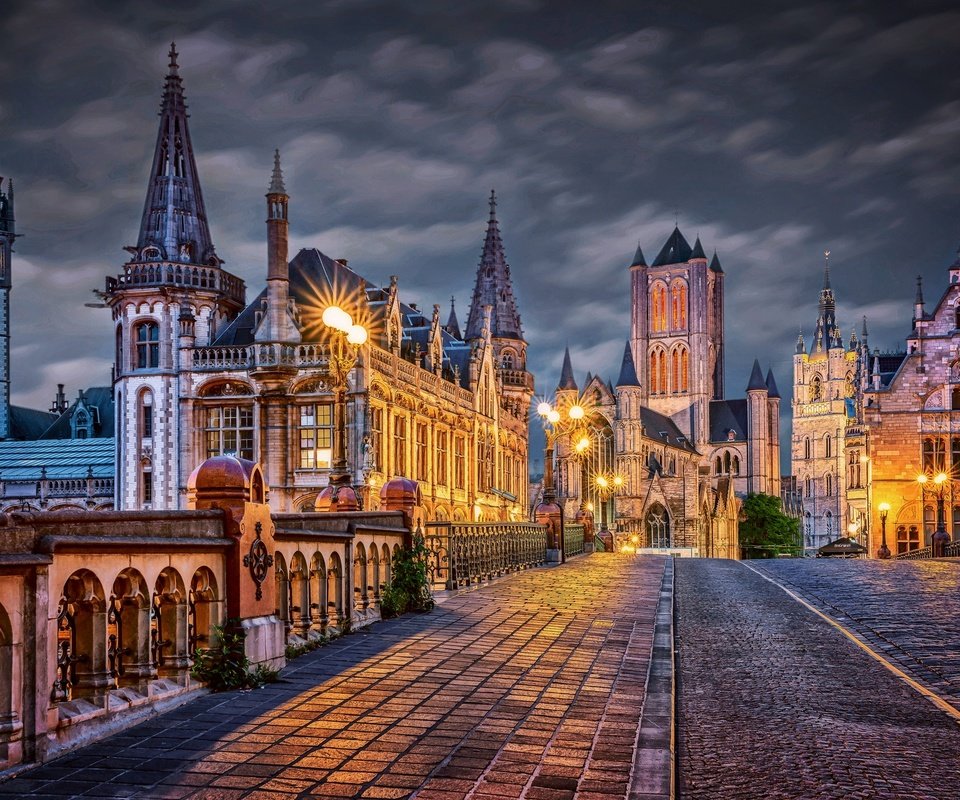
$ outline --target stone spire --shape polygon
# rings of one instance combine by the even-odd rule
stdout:
[[[829,261],[830,251],[825,251],[824,283],[820,293],[819,306],[819,312],[814,334],[812,352],[820,352],[835,347],[842,346],[839,337],[836,322],[834,293],[831,287]]]
[[[578,389],[574,376],[569,349],[568,346],[565,350],[564,358],[559,382],[557,388],[558,391],[565,390],[570,390],[577,391]]]
[[[766,381],[760,367],[758,359],[755,359],[752,370],[749,382],[747,387],[747,391],[761,390],[766,391],[768,390]]]
[[[280,154],[279,149],[275,149],[274,158],[274,166],[270,185],[268,190],[268,194],[283,195],[287,194],[284,184],[280,161]]]
[[[768,397],[780,399],[780,395],[771,366],[768,370],[765,382],[768,392]]]
[[[804,337],[801,329],[798,334],[798,336],[795,350],[796,354],[803,354],[806,352],[805,343]]]
[[[480,262],[477,269],[475,286],[468,316],[464,338],[468,340],[480,338],[483,325],[483,309],[487,304],[493,307],[491,334],[493,338],[523,339],[521,321],[513,291],[509,267],[506,261],[497,218],[495,193],[492,189],[489,200],[490,210],[485,240]]]
[[[625,347],[621,368],[617,383],[618,387],[625,386],[636,387],[640,386],[629,341],[627,341]]]
[[[456,314],[455,305],[455,296],[451,296],[451,307],[449,316],[446,324],[444,328],[450,335],[457,339],[461,339],[462,337],[458,319]]]
[[[176,48],[172,42],[169,54],[169,70],[165,80],[160,113],[160,124],[134,261],[164,260],[197,265],[218,266],[222,263],[217,256],[211,239],[187,123],[188,117],[181,79],[179,75]]]

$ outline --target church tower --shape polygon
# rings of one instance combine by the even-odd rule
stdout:
[[[710,441],[709,403],[723,397],[723,273],[716,255],[709,266],[699,236],[692,248],[676,226],[653,262],[648,266],[639,245],[631,267],[631,348],[646,406],[672,419],[698,449]]]
[[[483,249],[477,270],[474,290],[464,334],[465,341],[472,342],[482,339],[486,306],[491,306],[491,340],[498,377],[502,384],[504,401],[519,406],[526,412],[532,399],[534,388],[533,376],[526,368],[526,343],[523,334],[520,317],[513,289],[510,268],[506,260],[497,218],[495,193],[492,189],[489,200],[489,217]],[[449,324],[457,322],[452,314]]]
[[[846,348],[836,321],[836,302],[830,279],[829,250],[825,255],[823,286],[819,295],[818,314],[809,353],[802,333],[798,338],[794,359],[793,418],[791,472],[797,479],[797,487],[802,496],[802,523],[806,548],[814,549],[846,534],[846,526],[853,521],[848,505],[847,490],[855,487],[845,477],[847,461],[852,457],[858,464],[863,451],[855,449],[856,438],[850,438],[848,427],[857,424],[859,417],[857,398],[861,378],[858,373],[862,358],[861,345],[854,334]]]
[[[132,255],[117,278],[108,278],[104,297],[112,312],[116,336],[115,399],[118,454],[115,507],[119,509],[174,509],[182,506],[191,462],[181,439],[182,373],[191,366],[184,362],[193,346],[211,344],[218,328],[244,308],[244,282],[225,271],[212,243],[188,127],[188,115],[175,45],[171,45],[161,105],[159,128],[137,243],[125,249]]]
[[[8,178],[6,192],[3,186],[3,178],[0,178],[0,440],[9,438],[11,434],[10,415],[10,294],[12,283],[12,247],[16,237],[15,224],[13,182]]]

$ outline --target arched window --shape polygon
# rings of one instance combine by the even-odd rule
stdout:
[[[159,366],[159,327],[157,323],[152,321],[138,324],[135,330],[136,352],[136,368],[140,369],[155,368]]]
[[[671,388],[673,393],[680,393],[688,391],[689,377],[689,352],[686,347],[680,345],[671,352]]]
[[[731,455],[729,451],[724,454],[724,473],[729,474],[731,470]]]
[[[722,461],[720,456],[718,455],[715,460],[715,473],[718,475],[722,474],[723,469],[722,466]]]
[[[153,435],[153,396],[151,391],[147,390],[142,392],[139,398],[139,406],[138,410],[139,422],[139,434],[142,439],[150,439]]]
[[[734,455],[732,459],[732,473],[735,477],[740,475],[740,460],[738,455]]]
[[[805,496],[809,497],[813,496],[813,485],[812,478],[807,477],[805,481]]]
[[[831,512],[827,510],[825,517],[826,533],[828,537],[832,537],[833,533],[833,517]]]
[[[832,497],[833,493],[833,480],[832,475],[828,473],[825,477],[825,493],[827,497]]]
[[[687,284],[682,280],[676,280],[671,284],[672,304],[672,317],[673,329],[678,330],[685,330],[687,326]]]
[[[922,462],[924,471],[937,472],[943,472],[946,468],[945,448],[944,441],[939,438],[924,438],[923,443]]]
[[[667,548],[671,546],[670,533],[670,523],[665,509],[659,505],[654,505],[649,511],[646,518],[646,527],[651,547],[656,548]]]
[[[809,437],[804,438],[804,459],[811,459],[811,442]]]
[[[934,508],[932,505],[928,505],[923,508],[924,530],[925,534],[933,534],[936,529],[936,513]]]
[[[655,348],[650,355],[650,390],[652,395],[667,394],[667,381],[666,354],[664,350],[660,348]]]
[[[812,378],[810,386],[810,402],[817,402],[823,400],[823,393],[822,380],[819,373]]]
[[[854,389],[854,377],[852,372],[847,372],[845,379],[845,397],[850,398],[854,397],[855,392]]]
[[[825,436],[824,443],[824,454],[826,458],[832,457],[832,438],[829,434]]]
[[[654,284],[651,290],[650,298],[651,308],[650,306],[651,328],[652,332],[665,332],[667,329],[667,293],[666,286],[660,282]]]

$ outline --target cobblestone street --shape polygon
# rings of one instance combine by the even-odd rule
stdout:
[[[665,559],[606,556],[581,559],[559,568],[533,570],[448,600],[430,615],[415,615],[371,627],[292,662],[279,683],[251,692],[211,695],[1,784],[0,796],[194,798],[213,800],[302,797],[433,798],[622,798],[669,783],[669,762],[653,763],[650,748],[636,748]]]
[[[684,798],[946,798],[960,795],[960,730],[958,724],[827,623],[759,575],[737,562],[678,559],[676,569],[679,729],[678,763],[680,795]],[[956,600],[957,565],[856,562],[797,561],[764,562],[765,572],[817,592],[884,631],[911,652],[949,668],[957,662],[942,651],[956,645],[955,624],[940,628],[922,621],[934,607],[950,619]]]

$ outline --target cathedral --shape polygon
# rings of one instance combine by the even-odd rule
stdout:
[[[582,504],[592,506],[600,524],[615,529],[618,543],[632,543],[639,549],[672,550],[692,555],[739,558],[737,529],[741,498],[750,492],[780,495],[779,393],[771,370],[765,376],[756,360],[745,387],[747,396],[728,400],[724,390],[724,272],[716,253],[708,261],[698,236],[692,247],[676,227],[650,265],[639,246],[630,266],[631,327],[616,385],[588,374],[582,389],[577,385],[568,351],[565,356],[557,394],[557,405],[582,404],[590,416],[584,428],[590,441],[578,450],[575,435],[557,440],[560,493],[569,516]]]
[[[421,486],[424,519],[478,521],[522,518],[527,504],[528,414],[534,378],[526,368],[526,344],[501,237],[494,193],[472,300],[462,333],[454,308],[444,323],[438,304],[428,311],[401,299],[397,276],[381,287],[365,279],[344,260],[307,248],[288,258],[288,212],[293,211],[277,152],[267,193],[265,288],[248,301],[244,281],[227,270],[212,240],[188,127],[188,118],[176,51],[172,47],[161,102],[160,123],[137,242],[119,276],[107,278],[103,297],[112,314],[116,354],[114,391],[117,446],[116,506],[120,509],[176,509],[186,507],[188,478],[197,465],[210,456],[232,454],[261,462],[275,511],[313,510],[331,474],[334,440],[334,391],[330,334],[319,320],[324,307],[336,302],[370,332],[346,383],[346,449],[351,481],[367,508],[377,508],[380,486],[395,476],[414,478]]]

